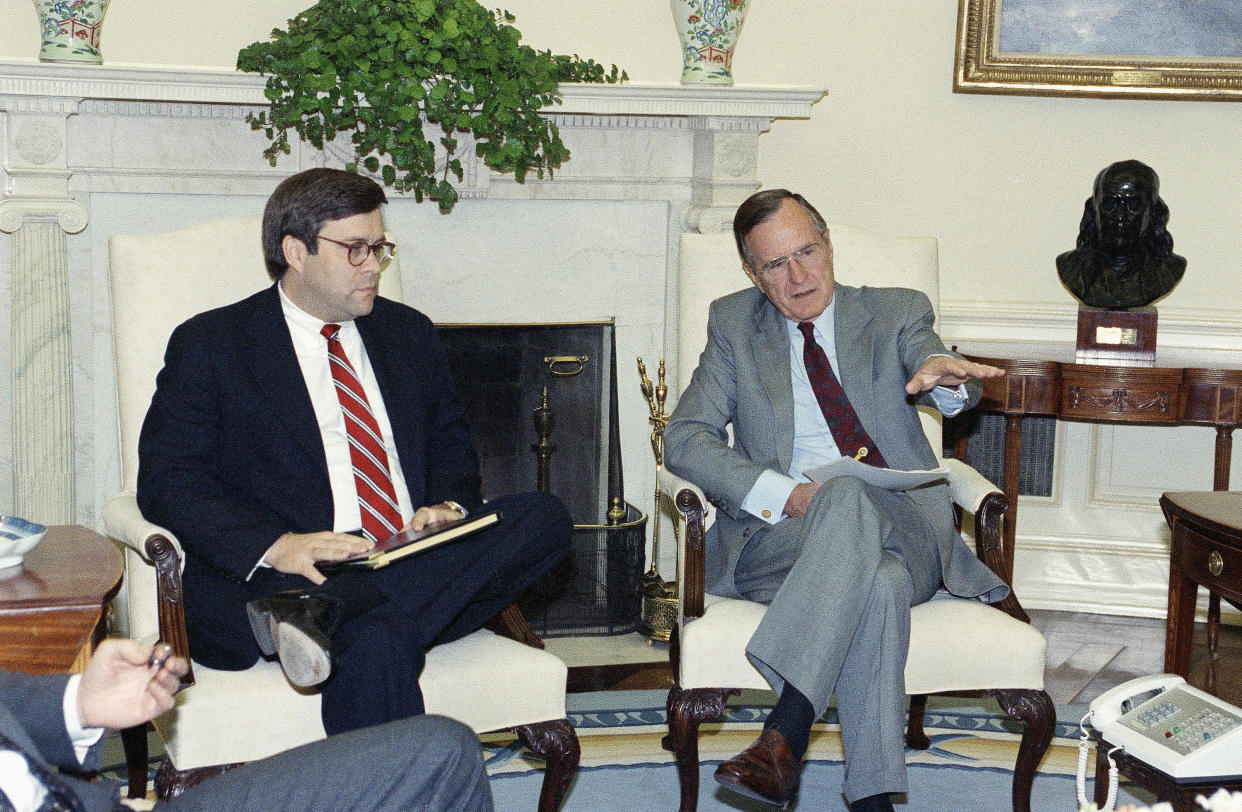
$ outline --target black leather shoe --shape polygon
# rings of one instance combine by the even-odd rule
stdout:
[[[774,727],[763,731],[755,743],[738,755],[721,763],[714,773],[715,780],[721,785],[746,796],[777,805],[784,810],[790,808],[799,788],[801,763],[793,755],[784,737]]]
[[[859,799],[850,804],[850,812],[894,812],[894,808],[891,802],[890,796],[886,793],[882,793]]]
[[[248,603],[246,609],[256,641],[265,655],[279,657],[285,676],[296,686],[307,687],[319,684],[330,676],[332,667],[332,650],[330,638],[342,621],[342,610],[339,602],[326,596],[298,590],[279,593]]]

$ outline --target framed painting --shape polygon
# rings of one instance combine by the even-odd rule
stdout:
[[[1242,4],[1236,0],[959,0],[954,92],[1202,100],[1242,100]]]

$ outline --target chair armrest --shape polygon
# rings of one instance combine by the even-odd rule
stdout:
[[[136,558],[154,568],[159,620],[160,641],[172,647],[174,655],[182,657],[189,663],[190,657],[185,620],[181,571],[184,559],[181,545],[171,532],[146,520],[137,505],[135,491],[129,490],[118,494],[108,501],[101,516],[101,523],[105,534],[129,548],[136,555],[127,557],[128,562]],[[181,688],[195,684],[192,666],[181,679]]]
[[[682,620],[700,617],[704,613],[705,570],[706,497],[698,487],[659,466],[657,470],[657,483],[660,490],[671,498],[675,507],[685,522],[685,529],[678,552],[679,574],[678,594],[681,605],[681,616]]]

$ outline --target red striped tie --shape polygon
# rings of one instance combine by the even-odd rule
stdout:
[[[401,517],[379,426],[372,412],[360,381],[348,360],[337,336],[340,324],[325,324],[321,332],[327,341],[330,367],[336,391],[344,416],[364,535],[373,540],[383,540],[398,532],[401,526]]]

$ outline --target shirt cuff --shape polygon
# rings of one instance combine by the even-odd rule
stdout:
[[[79,717],[77,701],[79,686],[82,678],[79,673],[69,678],[64,695],[62,706],[66,730],[75,752],[79,764],[84,764],[89,750],[93,746],[100,740],[104,732],[104,728],[83,728]]]
[[[742,509],[771,525],[775,524],[785,517],[784,508],[793,490],[799,482],[790,477],[769,469],[762,473],[741,503]]]
[[[956,387],[937,386],[931,390],[930,394],[938,409],[945,417],[953,417],[962,412],[969,397],[964,384],[960,384]]]

